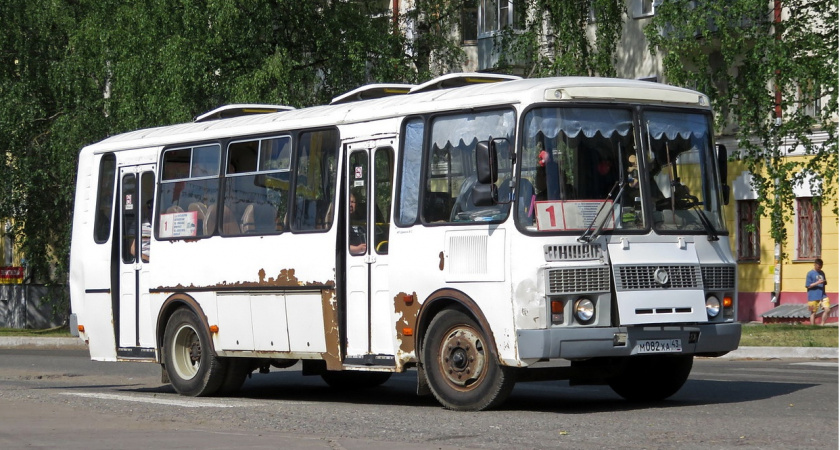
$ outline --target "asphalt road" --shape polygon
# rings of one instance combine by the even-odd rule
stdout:
[[[298,371],[285,370],[253,375],[235,398],[188,398],[177,395],[170,386],[160,383],[160,368],[153,364],[92,362],[84,351],[0,350],[0,449],[46,448],[95,449],[202,448],[380,449],[475,448],[578,448],[583,449],[642,448],[838,448],[838,366],[836,360],[779,359],[771,360],[698,359],[687,385],[668,401],[655,404],[630,404],[603,386],[570,387],[567,382],[520,383],[501,409],[476,413],[446,411],[432,399],[414,395],[415,373],[398,374],[378,389],[347,393],[333,391],[318,377],[302,377]]]

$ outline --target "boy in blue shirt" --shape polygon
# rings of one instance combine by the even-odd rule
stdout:
[[[810,319],[812,325],[815,325],[816,314],[821,305],[823,309],[822,320],[822,325],[826,325],[826,321],[828,317],[830,309],[830,302],[825,291],[826,280],[825,273],[821,270],[824,262],[820,259],[816,259],[814,263],[814,269],[808,272],[806,276],[805,286],[807,288],[808,302],[809,309],[811,314]]]

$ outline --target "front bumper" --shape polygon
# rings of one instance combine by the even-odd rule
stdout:
[[[636,343],[641,340],[668,339],[682,339],[682,353],[701,356],[719,356],[736,349],[740,340],[741,328],[740,323],[719,323],[717,324],[636,326],[622,327],[578,327],[531,330],[517,330],[517,337],[519,359],[583,359],[599,357],[616,357],[636,355]],[[622,345],[616,343],[616,336],[620,333],[626,333],[626,342]]]

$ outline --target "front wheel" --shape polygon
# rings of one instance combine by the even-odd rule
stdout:
[[[489,409],[502,403],[510,393],[515,383],[514,373],[512,369],[499,364],[494,352],[489,346],[489,340],[484,332],[471,317],[459,311],[447,309],[435,317],[429,325],[429,330],[424,340],[422,355],[430,389],[439,402],[448,409],[454,410],[475,411]]]
[[[226,370],[225,361],[217,357],[211,350],[209,333],[193,311],[186,309],[179,309],[168,320],[164,335],[164,361],[167,374],[172,385],[179,394],[190,396],[206,396],[214,394],[220,387],[225,380]]]
[[[658,401],[663,400],[671,396],[681,389],[688,377],[693,365],[693,355],[679,355],[677,356],[641,356],[628,358],[622,362],[619,373],[608,381],[610,387],[618,394],[628,400],[638,402]]]

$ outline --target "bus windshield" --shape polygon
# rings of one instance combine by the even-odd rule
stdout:
[[[588,228],[599,212],[606,214],[612,212],[613,217],[603,221],[605,229],[622,228],[641,229],[646,226],[640,205],[637,160],[632,113],[626,109],[546,107],[532,110],[525,115],[521,170],[517,214],[520,224],[531,230],[550,231],[580,231]]]
[[[658,231],[697,231],[709,233],[712,237],[725,230],[721,207],[721,196],[717,178],[714,150],[712,146],[710,116],[702,114],[667,111],[648,111],[643,114],[646,166],[649,172],[650,188],[654,208],[653,219],[654,229]]]
[[[520,224],[530,231],[558,231],[581,232],[595,226],[608,233],[612,230],[642,230],[652,226],[656,231],[707,234],[714,238],[724,229],[710,133],[710,117],[703,114],[678,111],[647,111],[642,114],[642,143],[636,144],[633,115],[630,109],[566,107],[546,107],[531,110],[525,117],[517,214]]]

